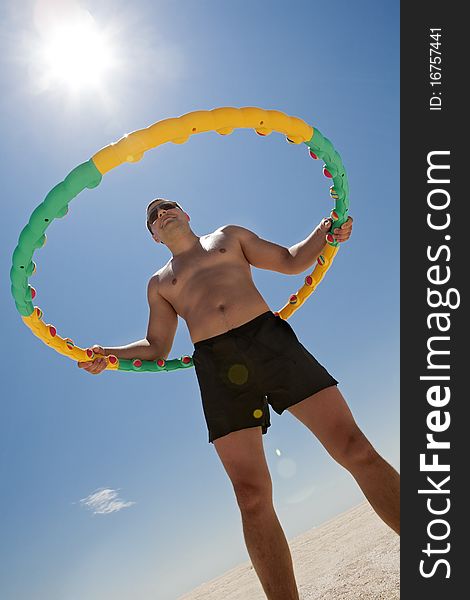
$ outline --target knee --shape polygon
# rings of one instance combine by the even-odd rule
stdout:
[[[344,436],[343,442],[334,454],[334,458],[344,467],[351,471],[373,465],[379,459],[379,455],[365,436],[360,430],[355,430]]]
[[[233,485],[238,505],[242,513],[247,514],[254,514],[262,512],[268,507],[272,507],[272,489],[271,482],[267,482],[263,484],[258,484],[244,481],[234,483]]]

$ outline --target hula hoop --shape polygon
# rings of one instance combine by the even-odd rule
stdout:
[[[46,230],[54,219],[67,215],[69,202],[86,188],[94,188],[99,185],[104,174],[123,163],[139,161],[147,150],[168,142],[183,144],[193,135],[213,130],[221,135],[228,135],[236,128],[250,128],[263,137],[274,131],[283,133],[290,144],[307,144],[311,158],[324,160],[323,174],[334,181],[329,192],[336,204],[331,212],[332,228],[340,227],[347,219],[349,207],[349,186],[342,160],[328,139],[315,129],[297,117],[291,117],[279,111],[249,107],[239,108],[225,107],[207,111],[195,111],[176,118],[165,119],[145,128],[126,135],[116,142],[101,149],[91,159],[72,170],[63,181],[54,187],[34,211],[21,233],[13,255],[10,274],[12,295],[23,321],[36,336],[59,353],[76,361],[86,361],[94,358],[93,351],[76,346],[71,339],[61,337],[53,325],[44,323],[42,310],[32,303],[37,291],[29,284],[29,278],[36,272],[36,265],[32,259],[34,251],[44,245],[46,240]],[[331,265],[339,247],[330,232],[312,273],[306,276],[302,286],[277,313],[282,319],[288,319],[304,302],[316,288]],[[192,356],[187,355],[177,359],[149,361],[134,359],[120,359],[109,354],[107,369],[112,370],[143,372],[170,371],[193,366]]]

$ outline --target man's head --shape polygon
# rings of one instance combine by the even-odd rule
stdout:
[[[146,218],[147,227],[155,241],[158,243],[165,243],[182,235],[190,230],[189,223],[190,217],[176,202],[162,198],[156,198],[150,202],[147,208],[147,220]]]

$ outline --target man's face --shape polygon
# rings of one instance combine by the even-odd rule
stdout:
[[[147,223],[150,230],[155,241],[165,243],[165,240],[169,240],[179,233],[177,232],[185,228],[187,228],[189,217],[176,203],[172,201],[159,199],[152,203],[147,210]]]

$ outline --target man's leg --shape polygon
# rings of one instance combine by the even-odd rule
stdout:
[[[289,547],[273,506],[272,497],[272,482],[266,461],[262,439],[261,427],[253,427],[231,433],[215,440],[214,446],[232,483],[241,513],[244,537],[251,560],[268,600],[299,600]]]
[[[372,506],[385,523],[398,533],[400,517],[399,484],[399,475],[375,450],[357,425],[339,389],[335,386],[331,386],[290,407],[289,411],[313,432],[333,458],[349,471],[356,480]]]

